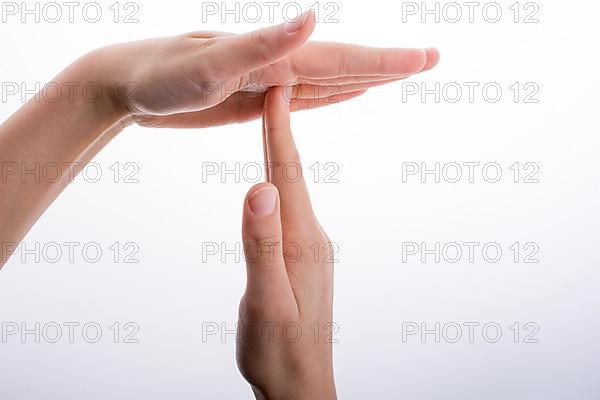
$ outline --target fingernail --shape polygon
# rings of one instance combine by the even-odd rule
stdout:
[[[301,30],[302,26],[303,27],[307,20],[309,15],[314,11],[310,10],[307,10],[298,18],[294,20],[285,22],[284,26],[285,28],[286,33],[290,34],[294,34]]]
[[[269,187],[258,191],[253,194],[248,201],[250,209],[254,215],[259,216],[267,216],[272,214],[275,210],[276,203],[277,197],[276,193],[274,189]]]

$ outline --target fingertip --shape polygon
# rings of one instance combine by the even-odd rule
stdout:
[[[301,37],[305,40],[313,33],[316,26],[316,15],[314,9],[309,9],[301,14],[298,18],[291,20],[287,21],[282,25],[283,29],[288,36]]]
[[[311,8],[306,11],[306,20],[305,24],[303,28],[304,29],[306,30],[305,33],[309,34],[309,35],[313,33],[316,27],[317,21],[316,17],[316,13],[314,9]]]
[[[317,21],[316,13],[314,9],[310,8],[306,13],[307,13],[305,25],[304,25],[303,29],[305,29],[305,33],[309,35],[310,37],[314,31],[316,27]]]
[[[222,70],[227,73],[227,78],[236,77],[278,62],[307,41],[314,30],[316,22],[314,10],[309,10],[298,18],[241,35],[234,35],[222,37],[207,51],[212,53],[214,65],[220,65]]]
[[[379,63],[378,68],[380,74],[384,75],[413,74],[421,72],[427,63],[427,54],[425,49],[413,48],[390,48],[392,49],[387,49],[380,53],[379,60],[372,58]]]
[[[426,62],[424,67],[421,72],[427,71],[432,69],[439,63],[440,57],[440,53],[438,49],[433,47],[431,48],[427,48],[425,49],[426,57]]]

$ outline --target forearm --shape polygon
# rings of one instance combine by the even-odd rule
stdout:
[[[0,126],[0,251],[0,269],[7,260],[11,247],[20,242],[35,222],[71,181],[76,174],[128,123],[127,111],[116,106],[115,93],[110,74],[94,54],[83,57],[67,68],[53,80],[53,86],[62,88],[58,96],[37,96],[32,99]]]

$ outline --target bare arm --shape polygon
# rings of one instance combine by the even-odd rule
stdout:
[[[23,238],[36,221],[71,181],[76,174],[130,121],[126,108],[117,108],[109,78],[92,54],[77,61],[52,81],[62,88],[72,88],[51,101],[37,97],[33,98],[4,123],[0,127],[0,240],[2,244],[0,267],[6,262],[12,250]]]

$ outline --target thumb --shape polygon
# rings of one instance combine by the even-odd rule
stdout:
[[[247,288],[245,298],[256,304],[268,304],[272,294],[277,293],[287,292],[290,287],[282,251],[283,242],[279,195],[275,186],[267,183],[263,183],[256,186],[249,191],[244,204],[243,225],[243,234],[244,250],[247,267]]]
[[[212,58],[220,70],[224,71],[231,76],[225,78],[238,77],[279,61],[308,40],[316,25],[315,14],[313,10],[308,10],[299,17],[279,25],[240,35],[234,35],[221,38],[213,47],[214,53]]]

